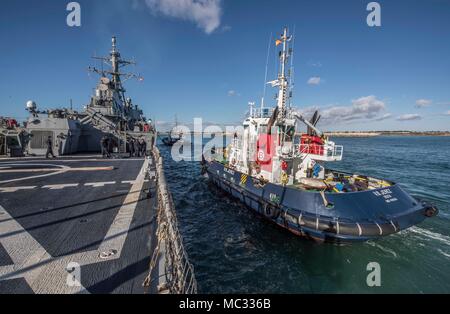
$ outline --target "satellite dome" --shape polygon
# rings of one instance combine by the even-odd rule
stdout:
[[[37,108],[35,107],[37,107],[35,102],[30,100],[30,102],[29,100],[26,104],[26,108],[29,110],[33,110]]]

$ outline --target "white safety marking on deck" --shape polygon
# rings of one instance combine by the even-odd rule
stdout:
[[[28,163],[25,165],[32,166],[53,166],[59,168],[58,171],[54,171],[46,174],[32,176],[26,177],[17,178],[8,180],[0,181],[0,184],[15,182],[32,179],[46,177],[55,175],[63,173],[65,173],[66,169],[70,168],[69,167],[61,165],[45,164],[28,164]],[[12,163],[7,163],[7,165],[14,166],[21,166],[24,164]]]
[[[46,172],[56,172],[61,171],[61,169],[55,168],[33,168],[31,169],[14,169],[0,170],[0,174],[5,173],[27,173]],[[114,170],[114,167],[110,166],[112,167],[87,167],[71,168],[67,168],[66,170],[67,172],[84,171],[109,171]]]
[[[0,221],[0,242],[3,246],[14,263],[14,265],[0,267],[0,281],[20,278],[24,278],[28,284],[35,293],[51,294],[90,293],[81,284],[73,287],[67,285],[67,278],[68,274],[66,268],[72,261],[82,266],[100,262],[99,254],[113,250],[117,252],[108,261],[116,260],[120,258],[125,241],[127,237],[138,201],[144,184],[145,172],[148,166],[148,161],[146,161],[123,203],[108,231],[98,249],[54,258],[47,252],[0,204],[0,210],[5,212]],[[83,272],[80,277],[83,278]]]
[[[106,162],[129,161],[144,161],[144,159],[134,158],[135,159],[127,158],[106,159],[100,158],[78,159],[64,159],[66,158],[70,158],[70,156],[64,156],[63,159],[54,159],[50,160],[40,157],[31,158],[29,157],[23,157],[19,162],[17,159],[13,158],[0,158],[0,164],[4,164],[12,162],[26,164],[31,161],[38,161],[42,162],[46,161],[57,162],[65,162],[69,163],[82,162]]]
[[[0,210],[5,211],[4,218],[0,223],[0,242],[14,263],[14,265],[0,267],[0,281],[20,278],[24,278],[28,284],[35,293],[87,293],[86,289],[81,284],[77,287],[69,287],[66,283],[68,273],[65,269],[70,260],[70,256],[53,259],[47,251],[0,205]]]
[[[56,190],[60,190],[65,188],[76,187],[80,184],[77,183],[73,183],[75,184],[66,184],[50,185],[46,185],[41,188],[45,189]]]
[[[135,180],[130,180],[132,181],[123,181],[120,183],[125,184],[134,184],[135,182]]]
[[[0,193],[9,193],[16,192],[22,190],[31,190],[36,188],[36,186],[22,186],[20,187],[0,187]]]
[[[83,184],[86,186],[97,187],[104,187],[106,185],[111,185],[116,184],[116,181],[111,181],[109,182],[95,182],[87,183]]]
[[[117,250],[116,258],[119,258],[129,230],[134,214],[136,208],[140,198],[140,191],[142,191],[145,179],[145,172],[150,161],[146,159],[134,183],[124,201],[122,206],[119,210],[99,249],[100,252],[105,252],[111,250]]]

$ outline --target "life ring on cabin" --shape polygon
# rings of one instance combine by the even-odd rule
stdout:
[[[284,172],[285,171],[288,169],[288,163],[285,161],[284,160],[281,164],[281,168]]]

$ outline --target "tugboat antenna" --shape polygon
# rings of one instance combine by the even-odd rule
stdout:
[[[289,96],[288,94],[289,100],[289,107],[293,106],[292,105],[292,92],[295,84],[294,79],[295,79],[294,74],[295,76],[294,67],[294,63],[295,43],[295,39],[296,29],[296,25],[294,24],[292,39],[291,57],[291,63],[289,76],[290,78],[290,83]]]
[[[270,36],[268,46],[266,62],[265,73],[264,85],[262,98],[261,101],[261,111],[264,107],[264,101],[266,94],[267,85],[268,71],[268,67],[270,55],[270,51],[272,39],[273,34],[271,31]]]
[[[281,38],[276,40],[276,46],[282,44],[282,51],[279,52],[280,66],[278,77],[276,80],[269,82],[273,87],[278,87],[279,89],[277,97],[277,107],[278,111],[277,122],[282,123],[286,116],[286,103],[289,83],[286,74],[286,65],[289,58],[289,53],[288,42],[292,40],[292,36],[288,36],[288,31],[287,27],[285,27]]]

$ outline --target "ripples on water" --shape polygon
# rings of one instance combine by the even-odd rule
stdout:
[[[340,138],[335,141],[344,146],[344,161],[328,165],[332,168],[385,178],[398,182],[413,195],[433,202],[440,208],[440,215],[406,231],[377,241],[341,247],[317,244],[297,237],[265,221],[209,183],[200,174],[201,168],[198,162],[174,162],[170,157],[170,148],[159,146],[164,157],[167,177],[176,205],[181,230],[189,256],[194,266],[201,293],[345,293],[349,292],[366,293],[413,293],[450,292],[450,137],[378,137],[373,138]],[[370,288],[366,286],[366,267],[369,262],[377,262],[381,265],[382,287]]]

